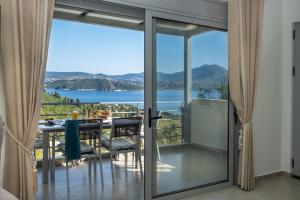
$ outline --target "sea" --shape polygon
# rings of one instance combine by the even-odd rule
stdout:
[[[86,90],[75,90],[53,89],[46,89],[46,92],[50,93],[54,92],[58,92],[62,96],[68,97],[74,99],[74,100],[78,99],[82,102],[104,103],[121,104],[130,104],[138,106],[140,109],[144,108],[144,90],[132,91],[108,91]],[[157,90],[157,99],[156,103],[157,103],[158,110],[162,111],[175,112],[179,112],[184,100],[184,90]],[[201,95],[209,99],[220,99],[220,93],[216,90],[210,90]],[[199,91],[192,91],[192,98],[194,99],[198,98]]]

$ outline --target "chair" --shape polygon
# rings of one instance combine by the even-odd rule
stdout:
[[[105,137],[102,137],[102,143],[103,147],[107,149],[109,151],[110,157],[111,166],[112,180],[114,184],[114,181],[113,156],[115,156],[119,153],[127,153],[131,152],[136,153],[136,156],[139,161],[140,167],[140,171],[142,178],[143,176],[141,157],[141,149],[140,145],[141,139],[141,127],[142,121],[140,117],[132,117],[130,118],[115,118],[112,120],[112,124],[110,136],[109,138]]]
[[[79,128],[80,146],[80,150],[81,158],[86,158],[90,160],[92,158],[99,158],[100,166],[101,179],[102,185],[104,184],[103,175],[102,161],[101,152],[101,144],[102,124],[102,120],[97,120],[100,122],[94,123],[79,123]],[[70,191],[69,186],[69,160],[65,157],[66,166],[67,182],[68,192]],[[65,144],[61,144],[60,146],[64,151],[66,154],[65,148]],[[87,140],[90,141],[88,145],[86,142]],[[98,152],[97,150],[98,147]]]
[[[157,142],[157,138],[155,142],[156,142],[157,157],[157,159],[160,163],[161,159],[161,158],[159,146]],[[159,121],[161,120],[157,119],[156,122],[156,128],[155,126],[156,130],[157,130],[161,129],[159,127]],[[161,111],[156,111],[156,115],[159,117],[161,117]]]
[[[37,160],[37,153],[36,155],[37,150],[40,150],[38,149],[42,150],[43,148],[43,142],[42,137],[43,137],[41,132],[39,131],[37,134],[34,144],[34,146],[33,151],[35,160]],[[50,151],[51,153],[50,149],[50,145],[49,147],[49,151],[48,149],[49,153],[49,158],[50,156]]]
[[[156,138],[155,142],[156,146],[157,160],[159,163],[161,160],[161,158],[159,146],[157,140],[157,138]],[[157,119],[155,124],[155,128],[157,132],[159,129],[160,129],[159,126],[160,119]],[[159,111],[156,111],[156,116],[161,117],[161,113],[163,112]],[[142,134],[144,137],[144,132]],[[157,137],[157,133],[156,131],[156,137]]]

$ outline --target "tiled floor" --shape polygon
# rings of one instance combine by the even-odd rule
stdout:
[[[115,178],[115,184],[112,184],[110,165],[108,161],[103,162],[104,184],[102,187],[98,163],[96,166],[96,174],[92,163],[90,171],[87,163],[80,166],[72,167],[69,172],[70,176],[70,192],[67,191],[66,172],[64,167],[56,167],[56,177],[55,184],[51,184],[45,185],[41,184],[41,179],[42,175],[39,171],[39,190],[36,196],[38,200],[63,200],[67,199],[74,200],[92,200],[96,199],[107,200],[124,200],[128,199],[133,200],[139,200],[143,199],[143,181],[141,178],[139,170],[132,166],[131,163],[125,169],[124,161],[119,160],[117,168],[115,166]]]
[[[241,190],[237,187],[232,187],[216,191],[203,194],[189,198],[184,200],[300,200],[300,180],[293,178],[283,175],[285,176],[279,176],[265,179],[257,182],[255,191],[249,192],[245,192]]]
[[[68,199],[75,200],[79,199],[92,200],[96,199],[107,200],[142,200],[144,195],[143,188],[143,182],[138,169],[131,165],[130,158],[126,169],[123,158],[121,157],[117,163],[116,172],[116,183],[112,184],[110,165],[108,161],[104,161],[104,186],[102,186],[99,171],[99,165],[96,165],[97,172],[94,176],[94,168],[89,169],[88,165],[82,165],[77,167],[73,167],[70,171],[70,193],[67,192],[66,175],[64,167],[58,167],[56,171],[56,180],[55,184],[45,185],[41,184],[41,172],[39,172],[39,190],[37,194],[37,200],[51,200],[57,199],[61,200]],[[224,174],[220,169],[223,167],[216,164],[224,162],[216,152],[202,151],[187,148],[185,152],[180,149],[171,151],[167,150],[161,152],[162,159],[162,163],[158,165],[160,173],[158,177],[159,184],[162,188],[161,191],[167,191],[173,188],[180,187],[183,185],[201,184],[222,178]],[[257,182],[255,191],[251,192],[245,192],[236,187],[232,187],[185,199],[188,200],[300,200],[300,180],[285,176],[278,176]],[[210,173],[211,171],[220,171],[218,175]],[[201,157],[202,162],[195,160],[196,154],[198,159]],[[178,163],[184,163],[179,166]],[[219,166],[214,169],[213,166]]]
[[[41,184],[41,173],[39,173],[39,191],[36,199],[92,199],[114,200],[123,199],[138,200],[143,199],[143,181],[140,176],[139,169],[135,169],[132,165],[131,159],[128,159],[128,164],[126,169],[123,157],[119,160],[115,169],[116,184],[112,184],[110,165],[108,161],[104,161],[104,186],[102,186],[99,171],[99,165],[96,166],[96,177],[94,174],[94,164],[91,171],[86,164],[78,167],[73,167],[70,171],[70,193],[67,192],[66,173],[64,167],[57,167],[56,172],[56,179],[55,184],[45,185]],[[206,150],[193,145],[185,145],[181,147],[176,145],[176,148],[162,148],[160,152],[161,154],[161,160],[158,164],[157,186],[159,194],[187,188],[226,179],[227,175],[227,169],[226,154],[224,153]]]
[[[158,194],[161,194],[175,191],[202,185],[208,184],[220,181],[225,181],[227,178],[227,155],[225,152],[208,150],[195,145],[183,145],[176,148],[166,149],[161,152],[161,163],[157,163],[157,190]]]

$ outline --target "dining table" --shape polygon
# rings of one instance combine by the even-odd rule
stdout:
[[[42,180],[43,184],[47,184],[49,181],[49,175],[50,167],[49,168],[50,163],[49,154],[50,141],[50,137],[52,134],[52,145],[55,145],[55,139],[56,139],[55,135],[58,133],[64,133],[65,129],[65,120],[57,120],[51,121],[51,123],[41,120],[39,124],[39,129],[42,135],[42,147],[43,151],[42,166]],[[111,128],[112,122],[112,120],[103,120],[102,123],[102,127],[103,129],[107,129]],[[93,123],[84,122],[79,124],[79,127],[88,130],[90,126],[91,129],[95,123]],[[51,180],[55,180],[55,175],[51,173]],[[51,154],[55,155],[55,149],[55,148],[50,149],[52,150]],[[51,162],[51,165],[55,165],[55,162]],[[51,159],[56,159],[54,155]],[[54,170],[55,166],[51,166]]]

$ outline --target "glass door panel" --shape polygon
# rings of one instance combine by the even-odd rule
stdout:
[[[227,32],[193,24],[153,18],[153,45],[152,94],[152,101],[151,116],[156,115],[152,121],[152,197],[158,197],[216,184],[228,181],[228,114],[227,41]]]

